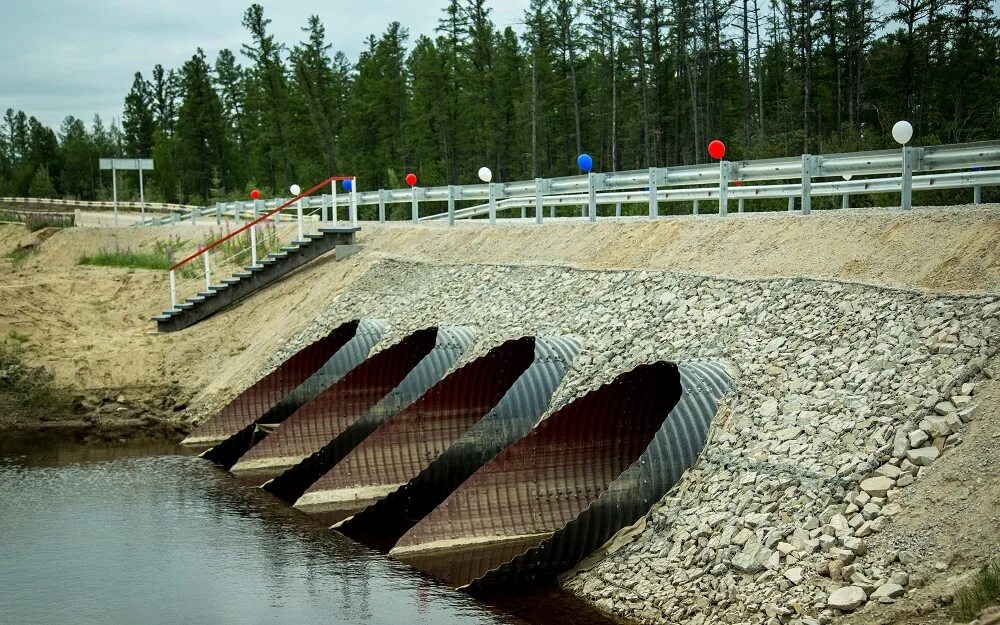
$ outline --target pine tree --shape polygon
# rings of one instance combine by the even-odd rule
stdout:
[[[122,123],[124,135],[125,149],[129,156],[137,158],[145,158],[152,152],[153,134],[155,127],[154,106],[152,87],[143,77],[141,73],[137,72],[134,77],[133,86],[125,99]]]

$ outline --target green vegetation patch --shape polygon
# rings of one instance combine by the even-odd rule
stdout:
[[[0,212],[0,222],[6,222],[23,223],[32,232],[48,228],[68,228],[73,226],[73,219],[71,218],[58,215],[49,215],[42,213],[33,214],[19,213]]]
[[[952,617],[961,622],[967,622],[975,618],[981,611],[985,607],[1000,600],[1000,560],[993,560],[979,571],[966,586],[954,595],[954,601],[951,609]]]
[[[156,241],[151,249],[133,249],[128,245],[123,245],[117,241],[110,245],[102,245],[96,253],[83,255],[78,259],[78,264],[105,267],[113,267],[167,271],[176,261],[176,251],[186,243],[177,236],[171,236],[166,241]],[[190,271],[194,275],[194,269],[182,268],[181,275],[187,278],[186,271]]]
[[[43,367],[32,367],[25,362],[26,342],[28,337],[12,331],[8,337],[0,340],[0,403],[4,408],[5,416],[11,416],[15,418],[32,417],[49,418],[67,414],[72,410],[72,399],[54,384],[54,375]]]

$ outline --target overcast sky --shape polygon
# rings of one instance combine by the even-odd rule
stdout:
[[[120,117],[124,99],[138,70],[148,78],[155,63],[176,69],[201,46],[212,61],[220,49],[229,48],[236,52],[249,38],[241,23],[243,13],[253,0],[7,0],[0,0],[0,114],[8,108],[20,109],[56,129],[66,115],[73,115],[88,121],[98,112],[107,124],[111,117]],[[328,41],[355,63],[367,34],[383,32],[390,21],[398,21],[410,31],[410,42],[421,34],[432,34],[446,0],[261,0],[276,38],[287,45],[300,42],[308,15],[319,14],[327,29]],[[513,24],[518,29],[529,0],[494,0],[492,18],[500,28]]]

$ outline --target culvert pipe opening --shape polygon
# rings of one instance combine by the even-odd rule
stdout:
[[[410,406],[384,423],[308,489],[295,503],[296,508],[322,515],[327,522],[337,522],[352,515],[397,489],[425,468],[494,408],[532,363],[534,356],[534,337],[526,337],[506,342],[448,375]]]
[[[294,502],[303,492],[384,422],[414,402],[445,375],[465,352],[473,340],[473,332],[467,328],[449,326],[418,331],[371,357],[295,413],[274,433],[252,449],[233,467],[233,471],[248,471],[274,478],[263,485],[265,489],[287,501]]]
[[[501,451],[521,438],[536,425],[549,406],[552,396],[570,368],[580,349],[579,343],[572,338],[559,336],[535,337],[534,360],[493,409],[419,473],[388,495],[337,526],[339,531],[384,553],[388,551],[403,534],[438,505],[456,488],[485,463]]]
[[[640,366],[556,411],[523,438],[486,463],[443,502],[401,538],[390,554],[454,586],[465,586],[540,543],[572,521],[598,499],[605,490],[642,455],[682,394],[677,364],[663,362]]]
[[[184,443],[193,445],[216,444],[200,455],[228,469],[253,445],[263,438],[302,405],[344,376],[364,360],[381,338],[384,328],[380,322],[366,319],[347,322],[337,327],[326,336],[302,349],[240,395],[217,415],[198,428]]]

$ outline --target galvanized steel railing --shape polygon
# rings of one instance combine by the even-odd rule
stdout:
[[[912,190],[974,188],[973,203],[980,203],[982,186],[1000,186],[1000,169],[988,169],[1000,167],[1000,140],[970,143],[849,153],[737,161],[603,173],[513,182],[365,191],[359,192],[355,183],[349,194],[326,194],[304,200],[308,207],[330,211],[330,221],[338,221],[338,207],[347,207],[349,224],[357,225],[359,206],[377,206],[377,221],[386,222],[386,207],[393,204],[410,204],[410,221],[449,220],[485,216],[494,224],[498,213],[520,208],[522,217],[527,217],[527,209],[534,206],[536,223],[543,223],[543,207],[550,207],[550,217],[555,217],[555,206],[581,206],[581,216],[596,222],[598,205],[616,204],[615,215],[621,215],[621,204],[648,203],[648,217],[659,217],[659,202],[690,201],[696,214],[700,211],[700,202],[717,202],[719,215],[729,213],[729,200],[736,200],[741,213],[747,200],[788,198],[790,211],[799,203],[802,214],[810,214],[812,196],[842,196],[842,207],[849,207],[849,196],[873,193],[900,193],[903,210],[912,207]],[[283,202],[279,200],[222,203],[199,212],[219,219],[225,215],[256,215]],[[420,204],[446,203],[446,210],[427,214]],[[197,220],[196,210],[188,216],[173,216],[170,221]],[[456,202],[485,202],[457,210]]]

